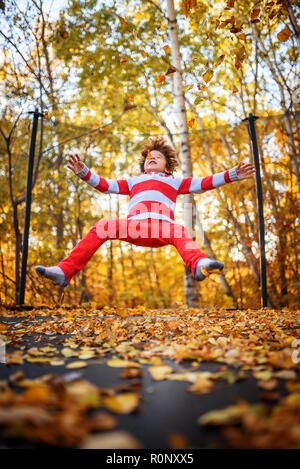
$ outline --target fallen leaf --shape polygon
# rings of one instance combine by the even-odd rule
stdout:
[[[163,380],[167,378],[169,374],[173,372],[173,370],[170,366],[164,365],[160,366],[152,366],[148,368],[148,370],[154,380]]]
[[[190,392],[198,394],[205,394],[211,392],[213,386],[213,382],[209,379],[204,377],[198,376],[193,384],[187,388]]]
[[[221,425],[234,424],[240,422],[242,416],[244,415],[248,408],[248,404],[243,405],[229,406],[223,409],[218,410],[214,410],[206,413],[199,417],[197,421],[200,425]]]
[[[70,369],[83,368],[87,366],[87,363],[83,361],[73,361],[75,362],[70,362],[70,363],[66,365],[66,368]]]
[[[272,379],[268,380],[264,380],[258,381],[257,385],[262,389],[267,390],[265,391],[270,391],[274,389],[278,386],[278,381],[275,379]]]
[[[98,435],[89,435],[80,446],[80,449],[135,449],[142,449],[143,446],[137,439],[127,432],[121,430],[112,432],[102,433]]]
[[[128,414],[134,412],[138,408],[139,404],[139,395],[135,393],[124,393],[114,396],[105,396],[103,399],[102,405],[106,407],[110,410],[117,413],[124,414]]]
[[[140,368],[141,366],[139,363],[127,360],[123,360],[118,358],[112,358],[107,361],[107,365],[111,367],[115,367],[134,368]],[[151,159],[151,154],[150,157]]]

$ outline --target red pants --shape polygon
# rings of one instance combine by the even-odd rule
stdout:
[[[149,247],[160,247],[170,244],[176,247],[185,264],[191,269],[193,276],[195,270],[196,264],[200,258],[207,257],[198,247],[184,226],[150,218],[142,220],[114,219],[103,219],[96,223],[81,241],[73,248],[68,257],[59,262],[58,266],[62,269],[65,274],[67,281],[70,282],[71,278],[84,267],[100,246],[107,240],[119,239],[135,245]]]

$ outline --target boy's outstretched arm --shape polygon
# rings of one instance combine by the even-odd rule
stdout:
[[[250,163],[240,163],[232,169],[226,171],[214,174],[210,176],[202,177],[191,177],[182,179],[181,183],[178,190],[178,194],[201,193],[221,186],[228,183],[235,181],[239,181],[245,179],[250,179],[256,171],[254,166]]]
[[[79,177],[97,190],[104,193],[113,193],[118,194],[129,195],[130,193],[128,182],[126,179],[120,180],[105,179],[92,172],[83,162],[77,154],[74,156],[70,154],[67,167],[70,169]]]

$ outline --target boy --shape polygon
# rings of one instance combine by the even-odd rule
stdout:
[[[254,165],[240,163],[232,169],[206,177],[194,178],[175,178],[172,173],[178,164],[175,151],[162,137],[153,137],[144,143],[141,150],[140,169],[142,174],[120,180],[109,180],[95,174],[81,161],[78,155],[70,155],[67,167],[73,171],[76,175],[100,192],[121,194],[130,196],[127,219],[103,219],[96,223],[86,235],[73,249],[68,256],[53,267],[36,266],[35,270],[39,275],[49,278],[55,283],[63,287],[67,286],[74,275],[82,269],[100,246],[109,239],[121,239],[133,244],[143,246],[158,247],[171,244],[176,247],[184,262],[191,270],[195,280],[201,281],[213,273],[221,273],[224,266],[222,262],[208,258],[198,247],[186,229],[175,222],[174,215],[176,199],[178,195],[192,193],[201,193],[234,181],[251,178],[255,170]]]

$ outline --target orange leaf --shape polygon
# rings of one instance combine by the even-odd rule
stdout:
[[[124,19],[125,18],[123,18],[118,15],[117,15],[121,23],[124,28],[127,28],[128,24]]]
[[[163,45],[163,48],[165,52],[166,53],[170,53],[171,51],[170,46],[169,45],[165,45],[164,47]]]
[[[165,75],[159,75],[156,80],[157,84],[158,83],[164,82],[166,78]]]
[[[239,91],[237,87],[235,85],[233,88],[233,93],[235,93]]]
[[[246,34],[242,33],[242,34],[237,35],[237,38],[245,41],[247,40]]]
[[[256,8],[258,9],[253,9],[251,13],[251,21],[253,21],[257,19],[259,15],[260,11],[260,8]]]
[[[284,42],[288,40],[291,35],[291,32],[289,28],[287,27],[286,27],[276,35],[279,41]]]
[[[64,39],[68,38],[69,34],[67,31],[61,31],[60,34],[63,39]]]
[[[126,93],[126,96],[130,99],[128,100],[133,101],[134,99],[134,98],[130,93]]]
[[[195,121],[195,118],[190,119],[187,123],[187,125],[191,128],[192,128]]]
[[[227,0],[225,10],[232,9],[234,6],[235,0]]]
[[[126,63],[127,62],[127,58],[125,57],[121,57],[120,62],[121,65]]]
[[[197,0],[183,0],[182,2],[182,6],[185,16],[188,17],[189,15],[190,10],[197,4]]]
[[[225,57],[224,53],[223,55],[221,55],[218,59],[218,60],[215,65],[215,67],[219,66],[223,61]]]

